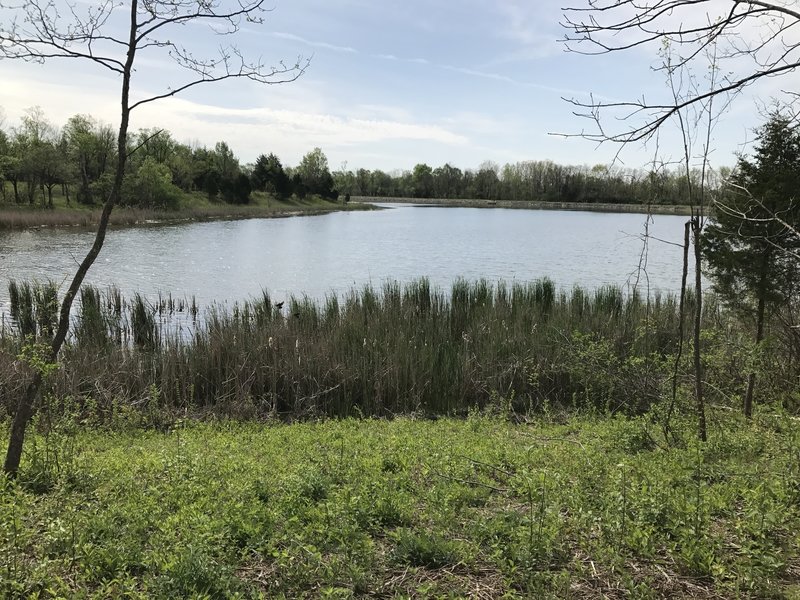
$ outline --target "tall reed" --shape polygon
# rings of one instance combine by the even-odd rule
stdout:
[[[16,327],[17,333],[22,337],[44,338],[52,335],[57,322],[58,308],[57,288],[52,282],[40,283],[18,282],[11,280],[8,285],[10,310],[10,315]]]
[[[63,368],[50,378],[48,391],[56,397],[89,398],[106,411],[119,404],[142,405],[157,397],[160,407],[241,416],[287,415],[291,417],[365,415],[385,416],[400,413],[453,414],[502,402],[518,411],[535,411],[555,404],[639,412],[661,397],[671,373],[670,361],[678,346],[678,303],[672,295],[657,295],[647,298],[615,288],[559,290],[552,281],[502,283],[456,281],[447,292],[422,279],[405,285],[386,281],[378,291],[370,285],[319,301],[292,296],[284,305],[276,305],[268,293],[229,308],[212,306],[197,318],[195,303],[178,302],[169,297],[150,303],[138,295],[129,303],[115,290],[100,292],[87,287],[82,293],[82,307],[75,333],[63,354]],[[724,331],[726,317],[711,300],[704,319],[718,331]],[[11,373],[10,356],[0,353],[0,382]],[[17,303],[29,303],[24,286],[17,286]],[[14,341],[7,336],[0,347],[10,348]]]

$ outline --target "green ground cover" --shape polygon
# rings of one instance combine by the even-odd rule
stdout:
[[[49,424],[40,416],[17,483],[0,483],[0,592],[8,597],[161,598],[286,597],[701,597],[800,597],[800,425],[790,416],[763,413],[748,424],[727,410],[712,414],[710,442],[699,444],[692,423],[676,421],[677,442],[667,448],[646,415],[635,419],[550,414],[528,423],[484,412],[461,419],[339,420],[293,424],[176,421],[164,431],[144,430],[119,422],[104,426],[62,418]]]

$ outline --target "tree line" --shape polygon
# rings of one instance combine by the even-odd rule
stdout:
[[[268,192],[278,198],[313,195],[334,200],[338,195],[324,154],[318,147],[305,155],[297,167],[285,168],[276,154],[260,155],[253,165],[243,165],[225,141],[217,142],[213,148],[191,146],[177,142],[167,129],[141,129],[128,139],[129,155],[120,201],[121,205],[166,209],[177,208],[181,196],[190,192],[205,193],[210,200],[245,205],[254,191]],[[22,118],[19,126],[8,130],[0,129],[0,199],[7,204],[54,206],[54,193],[63,196],[67,204],[95,205],[103,203],[111,191],[117,157],[116,130],[84,113],[73,116],[60,128],[50,123],[40,108],[31,108]]]
[[[489,200],[586,203],[683,205],[688,203],[688,182],[684,173],[659,165],[649,169],[634,169],[600,164],[593,166],[579,166],[561,165],[548,160],[540,161],[532,160],[503,165],[486,161],[477,170],[462,170],[447,163],[436,168],[419,163],[410,171],[396,171],[392,173],[376,170],[359,169],[355,171],[342,170],[334,173],[334,180],[340,193],[356,196],[449,199],[478,199]],[[699,180],[701,173],[691,173],[692,179]]]
[[[476,169],[461,169],[448,163],[435,168],[421,162],[411,170],[384,171],[363,169],[331,171],[325,154],[318,147],[306,154],[297,167],[286,167],[275,153],[259,155],[254,164],[243,164],[224,140],[216,143],[212,148],[187,145],[176,141],[167,129],[141,129],[128,139],[130,159],[127,165],[121,200],[122,205],[167,209],[176,207],[183,193],[202,192],[212,200],[245,205],[254,191],[266,192],[279,199],[315,195],[332,200],[340,196],[394,197],[591,203],[680,205],[689,202],[688,182],[685,174],[662,165],[643,170],[599,164],[591,167],[562,165],[549,161],[524,161],[502,166],[486,161]],[[0,130],[0,198],[5,203],[53,206],[54,193],[62,195],[67,202],[88,205],[102,203],[111,190],[117,150],[115,129],[85,114],[74,115],[60,129],[48,121],[40,108],[31,108],[16,127]]]

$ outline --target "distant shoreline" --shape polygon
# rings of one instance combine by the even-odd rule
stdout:
[[[654,205],[628,204],[554,202],[538,201],[524,201],[465,199],[445,199],[355,196],[350,201],[365,203],[393,203],[439,205],[449,207],[489,208],[500,208],[542,210],[562,210],[644,214],[649,212],[653,214],[682,215],[687,216],[691,214],[689,206],[679,205]]]
[[[285,203],[275,202],[273,206],[251,205],[236,206],[222,204],[215,206],[186,207],[175,210],[140,209],[128,207],[117,207],[111,214],[110,226],[114,228],[161,225],[171,225],[185,223],[224,220],[237,220],[259,218],[283,218],[299,216],[312,216],[326,214],[331,212],[355,210],[370,210],[370,206],[358,205],[349,206],[338,203],[307,202],[292,201]],[[0,232],[29,229],[56,228],[74,228],[87,229],[96,227],[101,211],[100,207],[89,209],[78,208],[34,209],[10,207],[0,207]]]

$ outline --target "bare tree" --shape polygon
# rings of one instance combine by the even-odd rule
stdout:
[[[563,26],[568,30],[564,41],[570,51],[590,55],[616,53],[651,45],[663,60],[654,70],[665,72],[669,94],[656,102],[644,98],[628,101],[604,101],[567,99],[575,108],[575,115],[590,118],[596,130],[575,134],[599,143],[614,142],[622,145],[650,140],[664,125],[674,121],[679,128],[683,169],[691,215],[685,231],[684,262],[681,292],[681,320],[682,324],[688,263],[688,245],[690,232],[694,256],[693,370],[699,439],[705,440],[707,436],[701,353],[702,301],[702,247],[708,200],[709,161],[712,130],[721,113],[729,106],[733,96],[747,85],[763,77],[790,71],[800,65],[800,45],[787,42],[784,34],[800,21],[800,14],[781,2],[755,2],[712,0],[587,0],[586,6],[565,9]],[[744,59],[751,60],[750,70],[741,76],[722,71],[725,62],[740,63]],[[700,81],[692,75],[692,67],[697,61],[709,70],[706,77]],[[673,396],[664,426],[667,431],[677,388],[673,379]],[[609,131],[605,125],[612,118],[618,129]],[[720,17],[711,16],[707,11],[723,9]],[[679,350],[674,373],[676,378],[681,354]],[[776,46],[781,49],[779,58],[773,54]],[[714,106],[717,98],[722,99],[722,106]]]
[[[663,68],[674,105],[686,104],[672,113],[679,130],[682,149],[681,162],[691,214],[690,220],[685,224],[682,279],[681,287],[679,327],[683,327],[687,279],[690,232],[694,258],[694,277],[693,354],[695,400],[698,430],[698,437],[705,442],[707,438],[707,430],[701,349],[702,311],[703,307],[702,264],[703,241],[709,192],[708,185],[710,174],[709,158],[711,151],[712,132],[721,114],[731,103],[730,91],[724,98],[724,106],[717,110],[714,102],[717,96],[712,95],[693,103],[685,104],[684,98],[696,96],[699,84],[685,60],[676,59],[670,43],[665,43],[662,47]],[[715,88],[719,73],[716,44],[712,43],[703,49],[708,66],[706,80],[710,88]],[[665,425],[665,431],[669,430],[669,419],[675,402],[676,382],[673,378],[672,398]],[[675,362],[673,377],[676,377],[682,352],[680,347]],[[693,173],[693,165],[697,165],[697,173]],[[683,338],[682,331],[679,340],[682,346]]]
[[[582,132],[581,136],[598,141],[632,142],[646,140],[680,110],[725,93],[738,91],[762,79],[788,74],[800,67],[800,11],[795,0],[587,0],[585,6],[565,8],[563,24],[567,31],[564,41],[569,51],[592,55],[629,51],[649,46],[660,48],[667,42],[678,58],[671,68],[679,68],[700,61],[713,49],[720,73],[726,73],[686,96],[656,100],[644,98],[618,102],[567,100],[575,106],[576,114],[591,118],[598,126],[596,131]],[[601,118],[613,114],[623,126],[618,131],[604,129]]]
[[[104,0],[96,4],[50,0],[29,0],[19,3],[0,0],[0,58],[40,62],[56,59],[71,59],[93,63],[120,78],[120,122],[117,138],[117,161],[112,188],[104,203],[93,245],[80,264],[65,293],[60,309],[58,326],[44,358],[48,362],[55,363],[69,330],[71,306],[83,280],[102,248],[111,213],[120,196],[129,149],[127,137],[131,111],[142,105],[172,96],[196,86],[232,79],[244,79],[264,84],[284,83],[297,79],[309,64],[300,58],[295,63],[270,66],[260,59],[248,61],[236,45],[222,44],[214,56],[201,57],[177,42],[187,24],[208,24],[212,33],[225,39],[239,32],[242,24],[261,24],[266,10],[264,0]],[[184,79],[159,93],[133,100],[131,94],[137,56],[154,53],[177,64],[185,75]],[[15,476],[19,468],[26,430],[43,382],[42,370],[36,370],[14,413],[4,471],[10,476]]]

